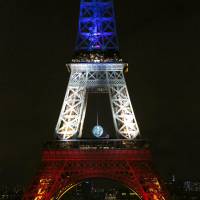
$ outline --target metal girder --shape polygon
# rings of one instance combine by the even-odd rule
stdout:
[[[59,139],[64,140],[68,139],[76,135],[77,134],[81,134],[83,125],[82,125],[84,117],[86,104],[86,87],[81,85],[77,86],[71,86],[69,85],[67,89],[66,95],[64,99],[63,105],[59,118],[56,128],[56,133]]]
[[[134,139],[139,133],[139,128],[137,124],[136,120],[131,103],[126,85],[126,84],[121,85],[117,84],[113,85],[112,84],[109,88],[109,93],[112,111],[113,113],[113,118],[115,126],[116,131],[125,138],[130,139]]]

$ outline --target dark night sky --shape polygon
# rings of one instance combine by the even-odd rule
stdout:
[[[200,70],[200,18],[199,5],[193,1],[173,0],[142,0],[138,1],[130,0],[115,0],[116,7],[118,31],[122,58],[129,63],[129,72],[127,76],[127,83],[141,133],[145,138],[149,138],[152,142],[154,158],[158,170],[165,176],[173,172],[180,178],[200,178],[200,165],[199,152],[200,128],[199,124],[200,104],[199,82]],[[61,0],[57,1],[49,0],[17,0],[0,0],[1,42],[0,53],[1,57],[0,88],[0,132],[1,136],[0,143],[0,184],[24,184],[28,183],[39,165],[42,144],[46,141],[53,139],[54,130],[64,97],[69,75],[65,67],[65,63],[69,62],[73,53],[75,42],[79,9],[79,0]],[[112,123],[112,119],[107,119],[107,126]]]

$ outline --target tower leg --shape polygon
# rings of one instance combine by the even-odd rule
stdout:
[[[122,70],[118,72],[112,72],[110,73],[108,79],[109,77],[110,86],[108,87],[111,106],[112,109],[113,119],[116,131],[118,133],[122,136],[127,139],[134,139],[139,133],[139,127],[138,127],[134,113],[130,99],[125,81]],[[118,80],[123,83],[119,84]]]
[[[82,130],[86,107],[86,88],[83,84],[83,86],[77,85],[79,86],[70,86],[70,82],[69,84],[61,111],[60,115],[56,128],[56,132],[59,138],[60,139],[65,140],[70,138],[76,135],[77,134],[82,135]]]

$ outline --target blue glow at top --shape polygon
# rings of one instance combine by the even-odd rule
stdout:
[[[81,0],[80,4],[80,8],[79,25],[77,41],[76,46],[76,51],[118,51],[118,43],[116,30],[115,15],[114,11],[113,2],[112,0]]]

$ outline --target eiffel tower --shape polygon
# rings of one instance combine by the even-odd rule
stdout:
[[[56,128],[56,140],[52,142],[48,142],[43,151],[42,158],[42,166],[26,191],[23,198],[25,200],[54,200],[61,199],[64,194],[79,183],[87,179],[94,178],[104,178],[119,182],[125,185],[136,193],[139,198],[143,200],[165,200],[169,199],[168,195],[159,176],[158,176],[153,167],[151,155],[148,145],[144,140],[138,139],[140,132],[131,103],[124,76],[124,72],[127,71],[128,64],[123,62],[119,55],[119,48],[116,29],[115,14],[112,0],[80,0],[80,7],[79,26],[74,57],[71,62],[67,67],[70,72],[70,77],[65,97]],[[103,129],[98,123],[92,131],[96,139],[84,139],[84,135],[83,128],[87,105],[88,93],[107,93],[109,97],[116,137],[111,139],[107,138],[102,138]]]

